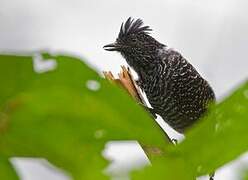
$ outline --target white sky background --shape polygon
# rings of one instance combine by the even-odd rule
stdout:
[[[120,65],[125,64],[124,60],[119,54],[111,52],[107,52],[102,49],[103,45],[113,42],[116,38],[122,21],[126,20],[130,16],[137,18],[142,18],[146,24],[151,26],[154,30],[152,35],[161,42],[180,51],[198,70],[211,84],[219,99],[229,93],[236,85],[248,77],[248,62],[247,58],[248,44],[248,0],[242,0],[153,0],[148,1],[144,0],[126,0],[122,1],[116,0],[34,0],[0,0],[0,52],[13,51],[31,51],[45,49],[49,49],[53,51],[66,51],[86,58],[89,63],[100,72],[103,70],[111,70],[115,72],[119,71]],[[63,178],[55,174],[49,176],[47,171],[43,172],[43,169],[36,167],[35,163],[28,161],[22,162],[18,161],[17,165],[23,173],[23,180],[51,179],[62,180]],[[233,169],[246,163],[243,159],[242,163],[238,163],[217,173],[216,180],[225,179],[233,179]],[[135,148],[134,148],[130,148],[133,153]]]

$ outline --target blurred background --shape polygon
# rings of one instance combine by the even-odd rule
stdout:
[[[98,0],[25,0],[0,0],[0,53],[18,52],[25,53],[42,50],[48,50],[52,52],[65,52],[85,58],[88,64],[100,73],[104,70],[110,70],[116,73],[120,70],[120,65],[126,64],[124,60],[119,54],[106,52],[102,49],[103,45],[113,42],[117,37],[121,23],[130,16],[143,19],[146,25],[150,25],[153,30],[152,35],[161,42],[181,52],[211,84],[216,93],[218,99],[222,99],[234,88],[248,77],[248,62],[247,57],[248,45],[248,1],[244,0],[155,0],[127,0],[123,1],[115,0],[102,1]],[[44,166],[44,160],[20,159],[14,158],[13,162],[23,180],[62,180],[70,178],[51,166]],[[115,164],[111,166],[112,170],[123,166],[127,168],[131,161],[138,166],[149,162],[137,143],[122,142],[117,145],[108,144],[103,152],[107,158],[116,159]],[[220,169],[216,174],[216,180],[230,180],[237,179],[236,173],[240,167],[248,166],[248,157],[244,155],[234,162]],[[173,132],[169,132],[174,136],[182,138]]]

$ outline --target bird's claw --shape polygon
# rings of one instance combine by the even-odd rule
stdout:
[[[171,142],[176,145],[178,144],[178,140],[173,138],[172,140],[171,138]]]
[[[214,180],[215,173],[213,173],[209,175],[209,180]]]

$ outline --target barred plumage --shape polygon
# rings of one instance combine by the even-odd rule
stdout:
[[[178,52],[172,49],[168,49],[166,45],[160,43],[147,33],[152,30],[147,26],[143,26],[143,22],[139,19],[136,21],[130,18],[125,22],[127,23],[121,25],[119,36],[114,44],[106,45],[104,48],[111,51],[119,51],[123,56],[127,62],[137,73],[139,78],[138,83],[141,89],[146,93],[148,100],[153,108],[153,112],[159,115],[173,128],[179,132],[182,133],[204,114],[206,112],[208,105],[211,101],[215,101],[215,96],[213,91],[207,81],[203,79],[193,66]]]

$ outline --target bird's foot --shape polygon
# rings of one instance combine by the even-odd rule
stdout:
[[[179,144],[178,143],[178,140],[173,138],[172,140],[171,138],[171,142],[175,145]]]
[[[215,172],[209,175],[209,180],[214,180]]]

